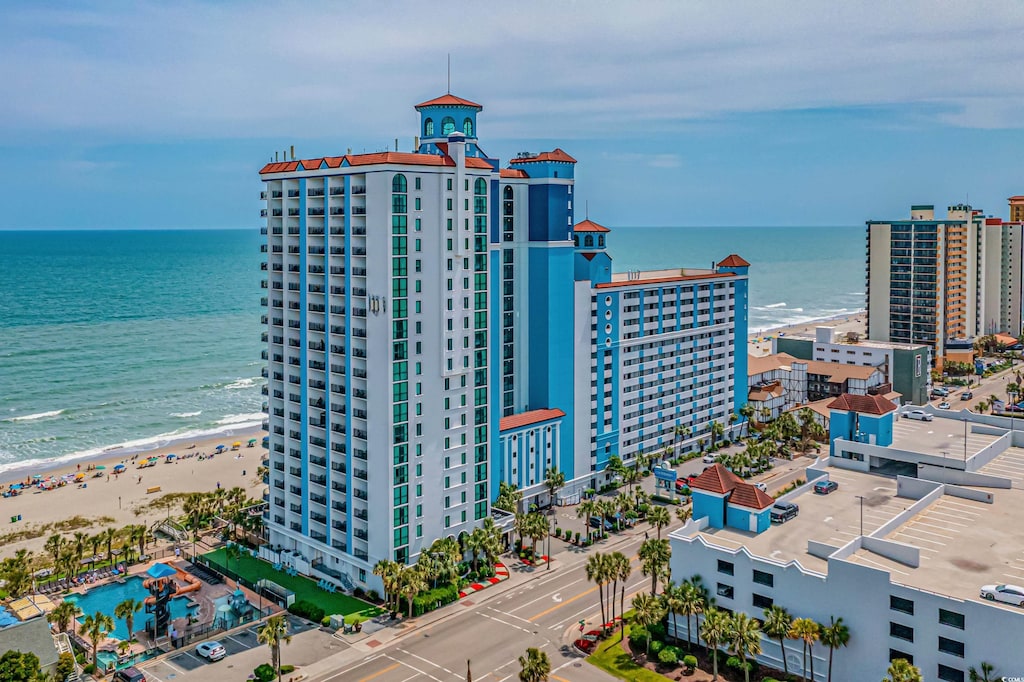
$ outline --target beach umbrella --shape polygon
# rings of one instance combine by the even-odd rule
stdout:
[[[239,441],[237,441],[233,443],[233,447],[238,447],[242,445],[243,444]]]
[[[84,480],[85,476],[85,474],[80,472],[75,475],[75,480],[76,482]]]
[[[33,480],[40,480],[44,477],[42,475],[38,474],[32,476]]]
[[[258,441],[257,440],[256,438],[252,438],[247,442],[250,444],[254,444]]]
[[[147,575],[153,578],[164,578],[172,576],[177,573],[178,570],[165,563],[154,563],[146,572]]]
[[[126,466],[123,464],[119,464],[114,467],[114,471],[116,472],[120,472],[125,470]]]
[[[226,449],[226,446],[222,444],[220,444],[216,446],[216,449],[219,450]]]
[[[104,465],[97,465],[99,466],[95,466],[94,469],[98,470],[102,470],[101,471],[106,469],[106,466]]]

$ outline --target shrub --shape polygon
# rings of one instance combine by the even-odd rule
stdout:
[[[358,599],[362,599],[365,597],[365,593],[362,588],[357,586],[353,591],[353,595]]]
[[[60,681],[66,679],[75,669],[75,660],[73,655],[69,653],[61,653],[59,656],[56,668],[57,677]]]
[[[667,633],[666,627],[663,622],[659,622],[651,625],[648,629],[652,638],[663,642],[666,641]]]
[[[276,672],[271,665],[264,663],[255,668],[253,672],[254,678],[259,682],[273,682],[277,677]]]
[[[280,671],[282,675],[292,673],[295,669],[295,665],[286,664],[281,666]]]
[[[575,542],[578,543],[580,542],[581,534],[579,531],[576,531],[575,534]]]
[[[633,627],[630,631],[630,641],[633,646],[639,649],[646,649],[648,640],[650,636],[649,632],[644,628],[640,627]]]
[[[89,675],[96,671],[96,664],[90,663],[83,667],[83,673]]]
[[[658,658],[659,662],[665,665],[673,666],[678,663],[678,656],[672,647],[666,647],[658,653]]]
[[[420,594],[413,598],[413,615],[418,616],[458,600],[458,589],[454,586],[448,585],[438,587]]]
[[[683,664],[689,671],[693,671],[697,667],[698,661],[696,657],[692,655],[685,655],[682,660]]]
[[[651,654],[659,655],[665,647],[664,642],[654,639],[650,643],[649,649]]]
[[[325,615],[321,620],[320,622],[321,626],[325,627],[329,627],[331,618],[329,615]]]
[[[555,534],[556,538],[561,538],[562,534],[562,530],[561,528],[556,526],[555,529]]]
[[[367,599],[371,602],[379,602],[380,598],[378,592],[372,589],[367,591]]]
[[[324,609],[314,603],[303,600],[294,602],[287,610],[293,614],[319,624],[326,615]]]

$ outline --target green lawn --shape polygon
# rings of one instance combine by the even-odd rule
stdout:
[[[665,677],[634,663],[629,653],[625,651],[620,644],[619,635],[615,633],[599,645],[594,652],[586,659],[589,663],[621,679],[632,681],[647,682],[665,682]],[[627,638],[630,626],[625,627]]]
[[[328,615],[344,614],[348,623],[356,617],[371,618],[384,611],[368,603],[341,593],[330,593],[320,589],[314,581],[302,576],[292,576],[282,571],[277,571],[267,562],[247,555],[243,555],[237,559],[231,559],[229,574],[236,573],[251,584],[261,579],[267,579],[295,593],[296,601],[302,600],[311,602],[323,608]],[[228,560],[224,548],[202,555],[205,559],[223,570],[228,569]]]

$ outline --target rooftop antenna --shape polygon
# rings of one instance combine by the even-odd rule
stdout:
[[[450,86],[451,84],[451,65],[450,52],[447,55],[447,94],[451,95],[450,94],[451,90]]]
[[[585,219],[589,221],[589,200],[585,200]]]

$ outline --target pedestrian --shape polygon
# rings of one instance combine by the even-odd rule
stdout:
[[[142,479],[142,475],[141,474],[138,478],[137,484],[141,484]]]
[[[245,477],[246,475],[246,470],[242,470],[242,476]]]
[[[221,485],[219,481],[218,480],[216,484],[216,488],[217,490],[221,489]]]
[[[649,532],[647,531],[645,531],[645,539],[649,539]]]

